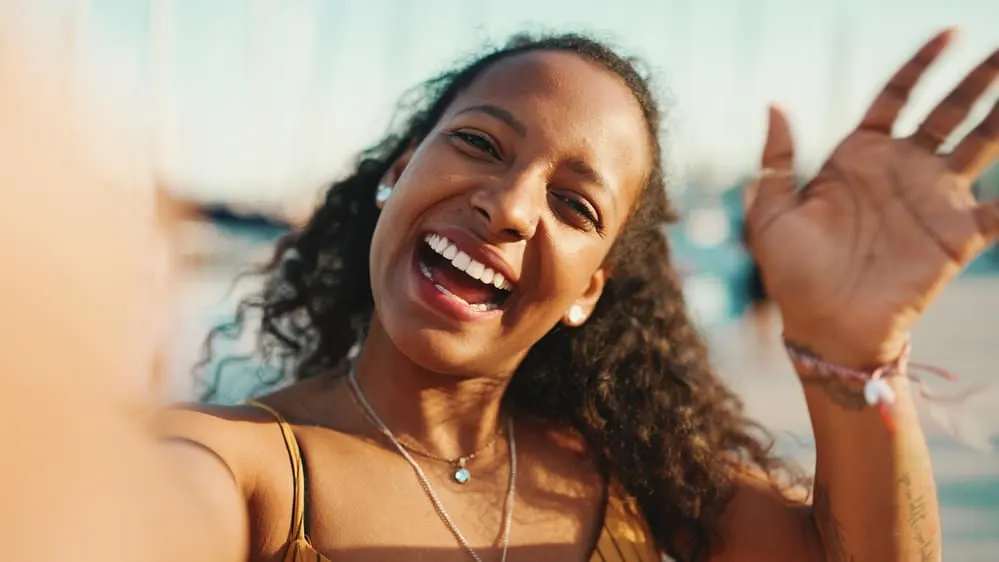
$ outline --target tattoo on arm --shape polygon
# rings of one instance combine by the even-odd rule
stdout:
[[[832,511],[830,497],[824,484],[816,480],[814,487],[812,516],[821,539],[827,562],[855,562],[855,557],[847,551],[841,523],[835,517]]]
[[[801,381],[803,385],[812,387],[820,390],[837,405],[847,410],[856,411],[867,409],[868,405],[864,397],[862,389],[851,388],[838,379],[834,379],[819,377],[802,377]]]
[[[799,378],[804,386],[816,388],[841,408],[852,411],[864,410],[868,407],[861,387],[852,386],[839,379],[813,375],[812,377],[802,373]],[[808,347],[794,342],[786,342],[789,348],[802,355],[822,360],[821,355]]]
[[[934,539],[927,537],[926,526],[929,509],[925,498],[916,487],[909,472],[905,472],[898,480],[907,515],[906,522],[912,537],[916,543],[915,548],[919,555],[918,562],[938,562],[937,549]]]

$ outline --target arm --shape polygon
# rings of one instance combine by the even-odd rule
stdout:
[[[746,474],[738,484],[737,491],[726,512],[722,530],[724,548],[716,562],[853,562],[878,561],[935,562],[941,559],[938,505],[928,454],[906,381],[901,376],[891,379],[898,398],[894,406],[895,431],[889,433],[876,410],[866,404],[860,387],[814,377],[814,373],[799,372],[810,414],[817,450],[815,484],[811,499],[783,493],[762,475]]]
[[[999,50],[970,72],[926,118],[910,138],[893,138],[894,123],[921,75],[946,47],[954,34],[946,30],[928,41],[889,81],[871,105],[858,127],[839,143],[815,177],[800,190],[794,180],[794,148],[788,124],[780,110],[772,109],[760,176],[746,200],[749,241],[768,290],[780,307],[785,340],[823,363],[862,372],[895,361],[923,311],[970,260],[999,238],[999,201],[976,201],[969,186],[999,155],[999,104],[946,154],[939,153],[943,143],[969,114],[972,105],[999,76]],[[756,531],[777,542],[793,542],[777,534],[805,527],[802,553],[809,544],[820,553],[798,558],[784,551],[771,560],[825,559],[829,562],[934,562],[942,559],[939,512],[927,448],[903,371],[888,379],[897,398],[889,418],[895,430],[889,431],[877,410],[866,406],[859,383],[813,377],[823,366],[797,360],[818,451],[813,505],[808,521],[790,511],[771,520],[750,520],[754,509],[734,501],[727,530],[732,536]]]
[[[941,560],[941,535],[938,503],[928,450],[916,414],[907,379],[901,376],[891,377],[891,384],[898,396],[893,409],[894,431],[889,432],[875,409],[866,404],[861,386],[812,376],[804,371],[802,378],[816,442],[817,455],[812,517],[828,562],[849,562],[869,560],[932,562]]]
[[[141,303],[151,302],[146,264],[154,244],[139,172],[127,179],[136,183],[126,187],[113,182],[122,175],[99,176],[72,143],[79,136],[68,125],[77,122],[58,69],[37,63],[12,41],[10,18],[0,17],[0,164],[0,267],[0,310],[4,310],[0,343],[0,497],[0,542],[5,560],[134,560],[138,562],[235,562],[246,559],[245,502],[224,466],[211,455],[195,448],[164,444],[153,436],[137,412],[148,411],[153,402],[146,387],[149,340],[144,338],[152,315],[141,312]],[[123,147],[122,163],[135,154]]]
[[[5,276],[0,293],[0,307],[7,322],[0,344],[0,481],[4,486],[0,531],[5,560],[103,560],[236,562],[245,559],[246,529],[245,502],[224,464],[202,449],[165,443],[153,435],[139,413],[151,411],[152,401],[132,376],[132,352],[141,347],[134,327],[120,321],[128,312],[128,291],[115,283],[93,283],[95,271],[111,281],[119,260],[109,259],[87,274],[66,266],[79,247],[71,245],[104,229],[86,221],[31,220],[32,212],[20,207],[20,197],[11,197],[0,208],[0,255],[17,264],[17,274]],[[38,221],[55,223],[39,239],[19,235],[7,240],[5,228],[31,231]],[[85,201],[64,201],[47,204],[57,215],[67,216],[61,206],[78,204],[83,216],[95,209]],[[84,243],[84,251],[101,249]],[[95,192],[83,191],[81,200]]]
[[[215,458],[195,448],[157,442],[137,424],[100,411],[100,404],[88,403],[85,408],[67,407],[64,400],[47,400],[44,405],[59,413],[44,420],[31,419],[38,414],[40,403],[21,393],[17,399],[22,406],[4,412],[31,421],[32,431],[4,432],[5,458],[19,462],[4,462],[0,468],[0,477],[5,483],[3,524],[0,528],[0,540],[5,546],[5,556],[19,560],[134,560],[144,562],[171,562],[177,560],[213,562],[238,562],[246,559],[247,532],[244,501],[227,470]]]

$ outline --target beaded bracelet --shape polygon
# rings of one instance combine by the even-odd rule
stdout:
[[[892,407],[896,399],[896,393],[885,378],[895,375],[901,375],[914,382],[916,392],[914,398],[922,400],[930,417],[945,432],[960,442],[977,450],[990,452],[994,449],[989,431],[976,431],[976,422],[968,416],[965,406],[967,400],[984,392],[989,385],[979,384],[948,395],[942,395],[932,391],[918,373],[931,374],[952,382],[958,378],[950,372],[930,365],[909,362],[912,346],[907,342],[899,356],[891,362],[869,371],[861,371],[829,363],[817,357],[810,351],[785,340],[784,344],[792,361],[798,369],[802,377],[836,379],[846,382],[853,381],[863,383],[863,395],[866,403],[877,409],[887,429],[892,433],[895,428]],[[952,410],[955,416],[950,416],[948,410]]]
[[[893,389],[885,379],[890,376],[901,374],[907,364],[911,351],[911,345],[907,342],[898,357],[891,362],[867,371],[853,369],[824,361],[808,351],[785,340],[785,346],[793,362],[810,377],[836,379],[863,383],[863,396],[868,405],[877,409],[887,429],[891,432],[895,429],[891,408],[897,398]]]

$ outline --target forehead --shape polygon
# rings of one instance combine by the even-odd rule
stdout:
[[[651,147],[642,108],[635,96],[622,78],[593,62],[573,53],[552,51],[537,51],[515,56],[499,61],[489,68],[459,96],[448,112],[453,115],[468,107],[481,104],[495,105],[507,111],[524,125],[524,137],[539,140],[552,155],[573,152],[572,156],[585,158],[607,175],[616,177],[622,182],[634,180],[636,176],[644,178],[651,163]]]

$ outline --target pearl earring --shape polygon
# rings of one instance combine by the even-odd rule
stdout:
[[[392,187],[385,184],[380,184],[377,188],[375,196],[375,201],[376,205],[379,209],[383,207],[392,194]]]
[[[573,326],[578,326],[582,324],[586,319],[586,314],[583,309],[580,305],[576,304],[576,305],[571,306],[568,312],[568,319],[569,323]]]

